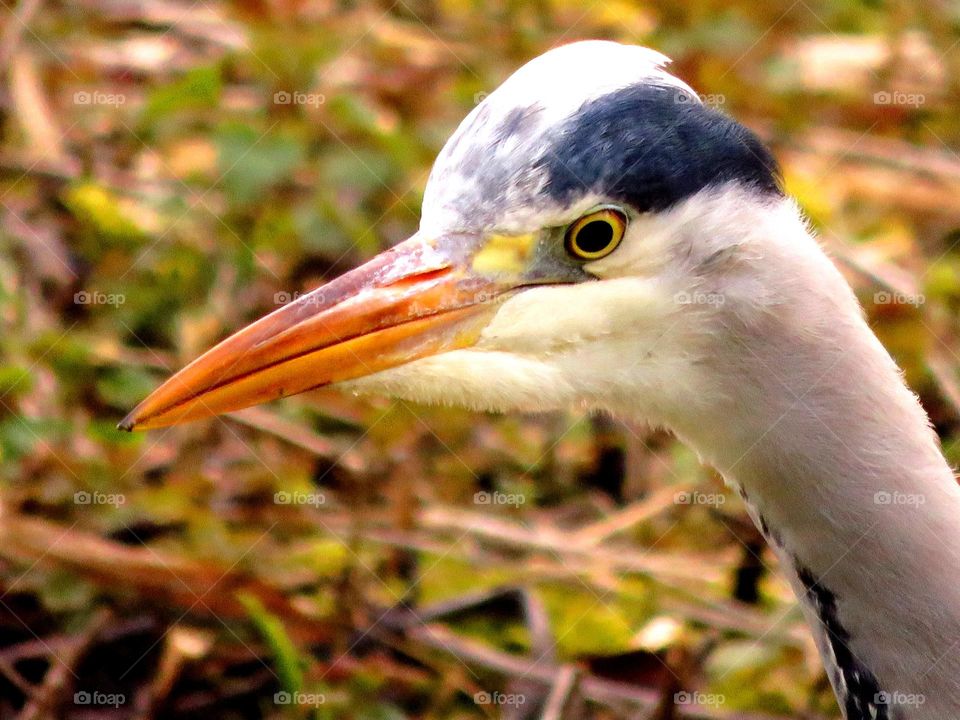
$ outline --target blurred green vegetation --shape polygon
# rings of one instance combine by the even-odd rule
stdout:
[[[687,450],[659,431],[577,413],[543,417],[497,417],[319,392],[188,427],[127,435],[115,423],[162,379],[232,331],[415,231],[423,187],[436,151],[472,106],[524,61],[557,44],[594,36],[647,45],[672,56],[674,72],[765,137],[783,164],[786,183],[861,296],[871,322],[927,406],[952,461],[960,460],[957,321],[960,304],[959,112],[960,10],[953,4],[868,1],[500,2],[439,1],[174,3],[167,0],[83,2],[5,5],[1,50],[0,120],[0,717],[220,717],[419,718],[528,717],[546,688],[466,651],[475,646],[528,659],[530,670],[573,666],[586,676],[618,681],[655,701],[685,689],[713,699],[712,716],[736,718],[747,712],[839,717],[801,616],[735,496]],[[523,590],[528,615],[498,599],[469,612],[429,615],[440,604],[507,586]],[[578,717],[637,717],[635,704],[590,702]],[[523,695],[528,707],[477,703],[477,693]],[[74,692],[122,694],[119,704],[78,704]],[[667,703],[657,718],[696,716],[697,708]],[[413,608],[414,621],[399,622],[397,607]]]

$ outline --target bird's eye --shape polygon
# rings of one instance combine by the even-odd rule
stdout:
[[[596,260],[609,254],[618,246],[624,235],[627,224],[627,216],[621,211],[614,208],[605,208],[584,216],[573,223],[567,230],[565,242],[566,250],[571,256],[583,260]]]

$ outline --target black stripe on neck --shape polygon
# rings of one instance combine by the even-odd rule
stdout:
[[[796,571],[805,591],[806,599],[816,611],[822,625],[836,664],[833,670],[833,683],[838,695],[838,699],[843,708],[846,720],[896,720],[895,710],[884,701],[889,695],[882,690],[878,679],[849,649],[850,634],[839,620],[836,595],[827,588],[804,566],[794,557]]]

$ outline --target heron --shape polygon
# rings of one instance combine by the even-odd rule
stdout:
[[[554,48],[521,67],[472,110],[441,149],[426,183],[419,228],[410,238],[233,334],[164,382],[119,424],[127,430],[169,426],[333,384],[351,391],[497,412],[590,408],[670,429],[737,490],[775,554],[801,606],[846,720],[955,720],[960,714],[960,489],[924,410],[870,327],[851,288],[819,243],[797,203],[785,193],[776,161],[758,137],[667,71],[668,58],[642,47],[590,39]]]

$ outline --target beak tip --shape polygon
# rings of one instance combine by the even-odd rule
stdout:
[[[117,425],[117,429],[128,432],[132,432],[136,427],[137,423],[135,415],[136,415],[136,411],[134,410],[121,420]]]

